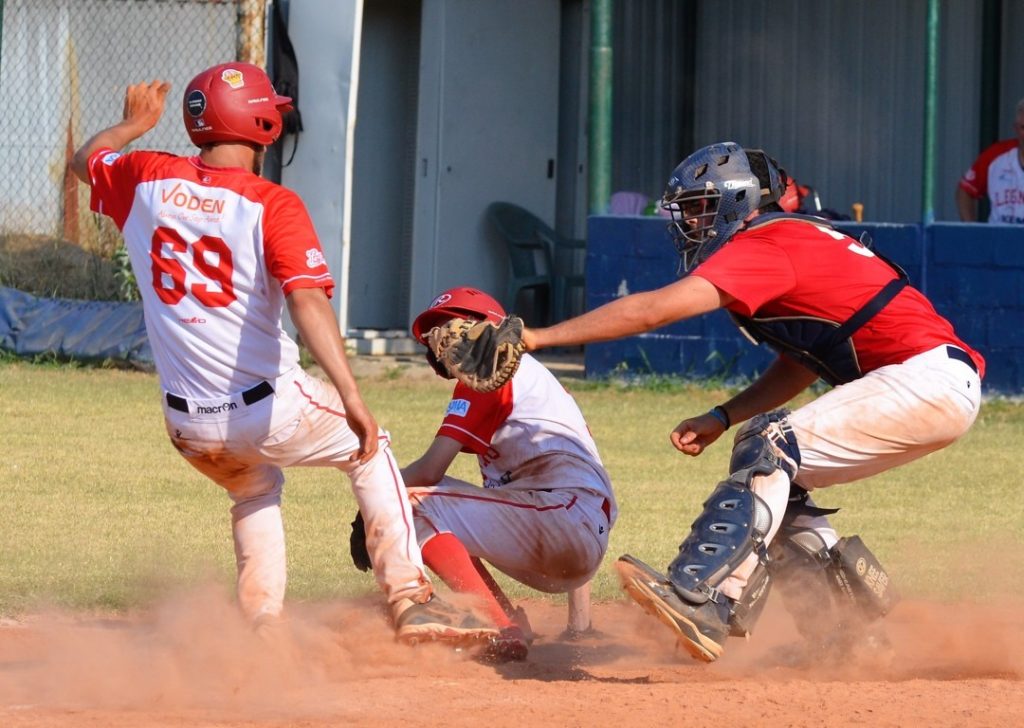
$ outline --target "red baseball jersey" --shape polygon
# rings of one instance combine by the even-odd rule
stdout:
[[[810,316],[841,323],[847,320],[897,274],[892,268],[859,242],[828,227],[804,220],[780,219],[738,233],[693,272],[737,300],[726,308],[745,317]],[[953,344],[967,352],[984,376],[984,358],[957,337],[951,324],[937,313],[926,297],[908,285],[885,307],[853,334],[853,340],[862,372],[866,373],[883,366],[900,363],[913,356],[944,344]]]
[[[322,287],[330,295],[334,285],[311,221],[297,194],[245,170],[208,167],[197,157],[185,158],[163,153],[140,151],[123,155],[103,148],[89,158],[92,209],[113,219],[122,232],[143,301],[147,331],[163,389],[188,398],[207,399],[252,388],[262,380],[273,380],[298,365],[298,349],[281,325],[285,296],[295,288]]]
[[[485,487],[501,487],[512,482],[516,472],[525,464],[541,456],[554,453],[569,454],[591,464],[604,481],[605,487],[603,494],[611,500],[611,487],[586,422],[574,399],[548,370],[530,355],[524,355],[515,376],[508,384],[491,393],[475,392],[461,383],[457,384],[437,435],[451,438],[462,444],[464,452],[477,454]]]

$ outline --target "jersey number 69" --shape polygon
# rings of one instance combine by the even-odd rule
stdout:
[[[231,279],[233,270],[231,251],[224,240],[218,237],[205,235],[189,245],[173,228],[159,227],[154,231],[150,256],[151,257],[152,285],[161,300],[168,305],[176,305],[187,293],[185,282],[186,271],[178,257],[191,255],[193,269],[218,285],[220,290],[212,290],[207,283],[196,282],[191,285],[191,293],[201,303],[208,307],[221,307],[229,305],[236,299]],[[217,261],[215,265],[207,260],[206,253],[215,253]],[[166,287],[164,275],[171,280],[171,287]]]

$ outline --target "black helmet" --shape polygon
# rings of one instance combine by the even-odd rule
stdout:
[[[670,177],[661,204],[672,216],[669,230],[685,271],[706,260],[737,232],[751,213],[778,200],[785,190],[785,172],[761,150],[746,150],[731,141],[709,145],[693,153],[677,166]]]

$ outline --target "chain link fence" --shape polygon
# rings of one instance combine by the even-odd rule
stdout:
[[[0,175],[0,284],[44,295],[102,299],[119,297],[114,256],[123,243],[115,225],[89,211],[88,189],[67,169],[70,156],[89,136],[121,119],[124,89],[132,83],[162,78],[173,84],[163,120],[135,146],[186,154],[194,152],[181,121],[180,95],[188,81],[203,68],[229,60],[244,60],[265,66],[264,31],[268,0],[0,0]]]

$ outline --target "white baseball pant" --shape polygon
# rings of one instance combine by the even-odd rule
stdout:
[[[977,372],[962,361],[950,357],[944,345],[907,359],[903,364],[884,366],[852,382],[837,387],[792,412],[788,417],[799,446],[801,462],[794,482],[808,491],[867,478],[946,447],[967,432],[979,413],[982,387]],[[780,470],[769,475],[753,477],[751,489],[767,503],[772,515],[772,525],[766,540],[769,544],[782,522],[790,492],[790,479]],[[721,590],[731,598],[738,598],[758,560],[752,554],[722,583]],[[830,549],[839,539],[826,517],[800,516],[793,525],[816,530]]]
[[[392,605],[405,597],[422,603],[432,591],[415,538],[412,515],[400,471],[390,448],[388,434],[381,429],[378,453],[363,466],[347,459],[359,448],[358,438],[347,424],[340,395],[332,386],[297,369],[271,383],[275,393],[247,405],[241,393],[213,401],[188,401],[186,413],[173,408],[164,397],[165,423],[173,444],[191,465],[225,489],[233,502],[231,511],[238,577],[238,597],[243,613],[253,621],[264,615],[275,617],[282,613],[286,584],[285,538],[281,512],[281,494],[285,478],[281,468],[295,466],[333,467],[346,473],[366,524],[367,546],[375,577]]]
[[[543,467],[534,467],[505,487],[486,489],[446,476],[436,486],[409,488],[418,541],[421,545],[439,533],[450,532],[460,540],[471,555],[483,559],[507,575],[532,588],[549,593],[564,593],[586,584],[598,569],[607,549],[610,529],[615,519],[615,503],[594,489],[606,487],[593,468],[574,457],[550,455],[535,461]]]

